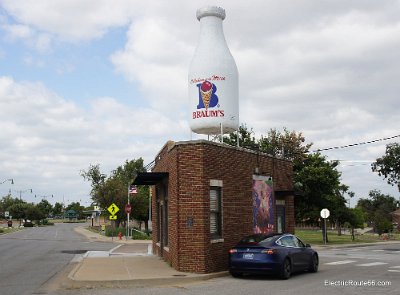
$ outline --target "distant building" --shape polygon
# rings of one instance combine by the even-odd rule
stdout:
[[[395,225],[398,230],[400,230],[400,209],[397,209],[397,210],[390,213],[392,217],[392,221],[394,225]]]
[[[64,218],[65,218],[71,221],[73,220],[77,220],[78,216],[77,212],[76,211],[71,209],[72,210],[67,210],[64,214]]]

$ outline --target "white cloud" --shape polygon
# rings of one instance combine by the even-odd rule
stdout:
[[[45,33],[38,33],[33,29],[30,26],[18,24],[9,25],[11,24],[4,24],[0,27],[5,33],[5,38],[9,41],[13,42],[17,40],[21,40],[25,41],[27,45],[33,48],[39,52],[45,53],[50,49],[51,45],[51,39],[49,35]]]
[[[166,110],[173,111],[178,106],[185,104],[187,89],[185,86],[187,83],[187,65],[190,61],[194,48],[180,39],[180,35],[175,33],[180,30],[170,24],[160,20],[149,18],[133,23],[127,34],[128,40],[124,49],[115,53],[111,58],[118,71],[125,75],[128,79],[139,83],[144,97],[151,101],[153,107]]]
[[[18,25],[4,25],[2,26],[3,30],[7,32],[10,39],[11,38],[30,38],[33,34],[32,30],[29,26],[17,24]]]
[[[67,192],[74,192],[78,189],[85,190],[86,186],[79,174],[80,169],[86,169],[90,163],[100,163],[107,173],[128,159],[144,157],[146,161],[151,161],[153,156],[160,149],[163,142],[177,134],[184,128],[188,128],[186,123],[169,119],[161,113],[154,110],[143,108],[127,108],[112,97],[94,98],[88,109],[84,109],[73,103],[59,96],[40,83],[24,82],[19,82],[7,77],[0,77],[0,122],[2,149],[0,157],[0,171],[7,172],[7,177],[15,179],[17,188],[20,182],[33,186],[44,193],[54,194],[60,191]]]
[[[129,22],[130,17],[135,14],[136,11],[140,11],[142,6],[141,1],[120,0],[118,3],[106,0],[89,0],[85,1],[77,0],[60,0],[56,1],[40,0],[36,0],[28,6],[26,0],[1,0],[1,4],[6,11],[21,23],[31,26],[38,30],[57,36],[68,41],[76,41],[89,40],[99,38],[105,34],[110,28],[125,25]]]

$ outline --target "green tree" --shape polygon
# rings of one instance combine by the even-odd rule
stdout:
[[[237,141],[239,138],[239,146],[245,148],[253,149],[254,150],[258,150],[259,148],[255,138],[253,129],[252,128],[248,129],[247,125],[243,124],[239,126],[239,135],[235,132],[233,132],[226,136],[226,134],[223,138],[224,143],[234,146],[237,146]]]
[[[132,217],[137,220],[141,222],[144,222],[146,232],[148,232],[149,228],[148,229],[149,207],[149,187],[147,186],[139,186],[138,189],[138,193],[134,195],[131,199],[132,213]]]
[[[364,228],[365,216],[361,208],[355,208],[349,208],[350,216],[348,222],[353,228]]]
[[[338,197],[338,191],[340,187],[340,178],[341,174],[336,169],[338,161],[328,162],[325,157],[318,153],[307,155],[305,160],[300,164],[295,172],[294,179],[295,183],[298,183],[301,194],[295,197],[296,217],[297,222],[304,222],[313,224],[317,223],[320,217],[320,209],[327,208],[333,211],[334,216],[337,208],[343,208],[344,200]]]
[[[256,139],[252,128],[249,129],[246,125],[241,125],[239,128],[239,146],[259,151],[293,161],[295,165],[300,163],[304,160],[312,145],[312,143],[305,143],[305,139],[302,133],[297,133],[294,131],[290,131],[284,127],[282,132],[276,129],[270,129],[265,136],[261,135],[259,139]],[[235,147],[237,144],[238,135],[234,132],[224,137],[224,142]]]
[[[57,202],[56,202],[53,208],[53,214],[54,216],[58,216],[62,215],[63,207],[63,205],[61,203]]]
[[[46,199],[42,199],[36,206],[47,218],[52,211],[53,211],[53,207]]]
[[[375,210],[373,202],[371,199],[368,199],[360,198],[357,203],[356,208],[359,208],[364,214],[364,219],[368,226],[373,226],[374,220],[374,214]]]
[[[27,204],[26,208],[24,210],[24,215],[26,219],[32,220],[36,222],[36,224],[39,224],[42,219],[46,218],[46,216],[44,212],[37,206],[31,205],[33,204]]]
[[[22,201],[18,202],[16,202],[8,208],[9,211],[11,216],[13,216],[13,218],[21,220],[26,218],[25,211],[27,209],[28,205],[26,202]]]
[[[307,154],[312,145],[312,143],[305,144],[305,139],[301,132],[297,133],[294,131],[290,131],[284,127],[282,133],[276,129],[270,129],[265,137],[262,135],[259,141],[260,150],[269,154],[293,161],[294,165],[295,165],[294,170],[299,165],[307,158]]]
[[[357,228],[364,228],[364,215],[363,211],[359,208],[355,207],[357,208],[347,208],[346,224],[348,224],[351,230],[352,241],[353,240],[355,240],[354,229]]]
[[[25,202],[23,201],[18,198],[14,198],[10,195],[8,195],[4,197],[0,200],[0,211],[2,212],[6,211],[10,211],[10,207],[16,204],[20,204]]]
[[[386,150],[385,155],[377,159],[376,162],[372,163],[372,171],[377,172],[379,176],[383,176],[389,184],[393,185],[397,185],[399,192],[400,190],[400,143],[391,143],[386,146]]]
[[[392,229],[391,217],[390,213],[396,210],[396,205],[397,203],[395,198],[389,195],[382,194],[379,190],[372,190],[369,194],[369,199],[360,199],[357,204],[357,207],[361,209],[365,213],[368,223],[373,226],[375,232],[381,233],[386,232]]]
[[[106,174],[102,174],[100,170],[100,164],[92,165],[91,163],[88,169],[89,170],[82,170],[81,169],[80,174],[86,181],[90,181],[92,189],[91,192],[92,196],[95,195],[100,186],[104,183],[104,181],[107,176]]]
[[[144,166],[144,162],[142,158],[140,158],[136,160],[125,161],[124,165],[120,166],[117,167],[113,172],[112,177],[119,179],[125,186],[126,191],[127,190],[129,185],[132,181],[132,180],[138,172],[145,172]]]
[[[121,209],[117,214],[117,227],[121,221],[128,219],[124,210],[128,200],[128,188],[136,174],[139,172],[145,172],[144,166],[142,157],[136,160],[126,160],[124,164],[113,170],[110,176],[101,173],[100,166],[98,165],[91,165],[87,171],[83,170],[81,173],[85,180],[90,181],[92,188],[91,195],[94,202],[102,208],[106,210],[113,202]],[[149,190],[148,186],[138,187],[138,194],[131,198],[132,210],[132,216],[137,220],[145,222],[146,228],[148,227],[149,195]]]
[[[82,206],[81,207],[80,202],[72,202],[66,207],[66,211],[71,210],[73,210],[77,213],[78,219],[84,219],[85,217],[83,213],[84,209],[84,206]]]
[[[331,213],[331,218],[335,221],[336,227],[338,231],[338,235],[340,236],[342,232],[341,233],[342,225],[348,220],[349,216],[349,212],[347,207],[346,206],[346,200],[344,196],[348,191],[349,187],[348,186],[343,184],[339,184],[335,191],[332,195],[328,196],[327,199],[328,199]]]

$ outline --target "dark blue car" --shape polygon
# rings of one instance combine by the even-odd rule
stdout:
[[[293,272],[307,271],[314,272],[318,272],[319,260],[318,253],[312,249],[309,244],[304,244],[299,238],[291,234],[254,234],[244,238],[234,247],[229,252],[229,271],[232,276],[239,277],[245,273],[258,274],[277,274],[283,279],[288,279]]]

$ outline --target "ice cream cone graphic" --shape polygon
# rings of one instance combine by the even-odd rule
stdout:
[[[201,86],[200,89],[201,96],[205,107],[206,109],[207,110],[209,106],[211,98],[213,88],[213,84],[212,83],[208,81],[204,81]]]

